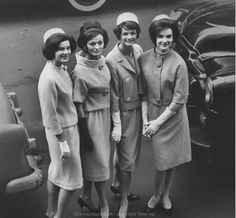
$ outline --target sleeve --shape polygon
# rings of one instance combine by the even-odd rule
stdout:
[[[117,74],[116,69],[114,65],[111,61],[107,59],[106,62],[111,74],[111,111],[114,112],[120,110],[119,101],[119,79]]]
[[[139,90],[140,90],[139,92],[142,96],[142,101],[147,101],[147,87],[143,72],[143,68],[141,55],[138,60],[139,67],[140,69],[139,84]]]
[[[73,100],[74,102],[83,103],[87,95],[88,91],[88,89],[83,79],[79,77],[76,73],[77,72],[73,72],[71,78],[72,78],[73,86]]]
[[[39,90],[39,94],[41,109],[43,120],[43,122],[46,128],[49,128],[51,132],[55,135],[61,134],[63,132],[62,129],[60,122],[59,116],[57,112],[58,99],[58,95],[55,83],[52,81],[44,81],[43,88],[42,86]]]
[[[173,99],[172,101],[179,104],[183,104],[187,102],[188,96],[188,90],[189,86],[188,79],[188,74],[187,67],[185,63],[186,62],[182,62],[179,66],[176,73],[175,86],[174,90]]]

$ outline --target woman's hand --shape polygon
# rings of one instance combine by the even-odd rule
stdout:
[[[146,123],[146,127],[143,134],[144,136],[149,137],[153,136],[158,131],[162,124],[159,120],[158,117],[157,119],[150,121]]]
[[[66,140],[62,142],[61,141],[59,142],[61,153],[60,157],[61,159],[65,160],[69,159],[70,155],[70,149],[67,141]]]
[[[112,131],[112,138],[117,144],[121,139],[121,125],[115,125]]]

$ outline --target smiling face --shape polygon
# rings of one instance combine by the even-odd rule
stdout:
[[[69,58],[71,54],[71,49],[69,40],[65,40],[67,41],[63,41],[59,44],[58,49],[55,53],[55,57],[53,61],[54,62],[56,66],[61,66],[62,64],[66,64],[69,60]]]
[[[87,53],[90,59],[99,59],[101,57],[104,47],[104,40],[102,35],[100,34],[98,34],[98,35],[87,42]]]
[[[157,35],[156,40],[156,51],[160,54],[165,54],[169,52],[171,48],[173,41],[173,32],[171,28],[166,28],[162,30],[161,30],[159,34]]]
[[[122,27],[121,33],[120,40],[123,45],[129,47],[133,45],[136,41],[137,37],[137,31],[135,29],[131,30],[123,28]]]

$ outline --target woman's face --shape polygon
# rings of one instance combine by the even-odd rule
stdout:
[[[135,29],[131,30],[123,28],[122,27],[120,40],[123,45],[127,46],[131,46],[136,42],[137,36],[137,31]]]
[[[98,35],[87,42],[87,52],[88,54],[91,59],[99,59],[101,57],[104,47],[104,40],[102,35],[100,34],[98,34]]]
[[[157,35],[156,40],[156,49],[159,54],[165,54],[169,52],[171,48],[173,41],[173,32],[171,28],[166,28],[162,30],[161,30],[159,34]]]
[[[67,63],[69,60],[69,58],[71,54],[71,49],[69,40],[65,40],[67,41],[63,41],[59,44],[58,49],[55,53],[55,57],[54,59],[56,66],[61,66],[63,64]]]

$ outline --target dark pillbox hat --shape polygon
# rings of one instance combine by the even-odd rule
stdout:
[[[102,29],[102,28],[101,24],[97,21],[88,21],[84,22],[80,29],[80,32],[81,34],[85,32],[86,31],[91,30]]]

